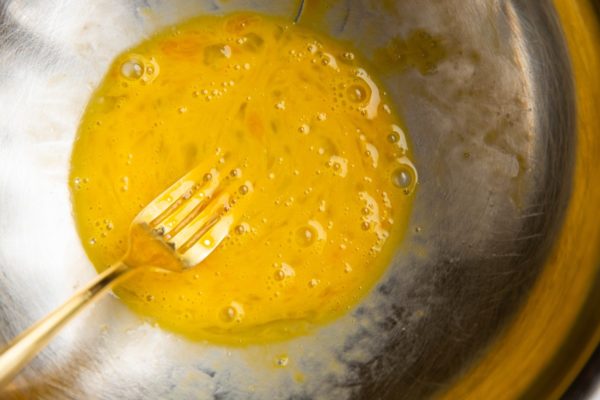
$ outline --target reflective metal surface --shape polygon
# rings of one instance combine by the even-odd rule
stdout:
[[[563,396],[563,400],[592,400],[600,398],[600,348],[597,348],[595,352],[584,368]]]
[[[597,211],[589,205],[600,200],[594,158],[600,155],[600,141],[590,135],[594,105],[579,100],[593,98],[585,72],[593,58],[577,63],[572,45],[581,38],[564,23],[571,7],[585,9],[586,1],[560,2],[561,20],[549,1],[509,0],[332,1],[324,2],[272,1],[48,0],[4,0],[0,4],[0,341],[4,342],[55,307],[95,273],[79,243],[71,217],[67,180],[71,145],[86,102],[114,56],[156,30],[195,15],[249,9],[283,16],[352,42],[369,59],[405,117],[414,148],[421,180],[409,235],[379,286],[351,313],[309,336],[271,345],[232,348],[188,342],[140,320],[114,298],[105,299],[71,326],[2,394],[2,398],[105,398],[324,399],[369,398],[414,399],[437,395],[449,398],[535,398],[558,395],[597,340],[598,311],[584,308],[598,283],[600,242]],[[416,30],[425,31],[442,41],[447,56],[425,74],[406,65],[378,62],[377,54],[396,38],[405,38]],[[280,353],[289,354],[290,366],[274,369],[271,361]],[[552,366],[571,357],[574,370],[560,371]],[[572,349],[567,358],[561,348]]]

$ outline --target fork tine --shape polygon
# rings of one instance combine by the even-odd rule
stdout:
[[[184,253],[187,251],[197,242],[212,228],[218,223],[221,217],[217,215],[213,215],[212,217],[203,223],[200,227],[196,233],[194,233],[181,247],[179,252]]]
[[[197,241],[196,238],[190,239],[190,245],[183,254],[179,254],[179,257],[184,267],[189,268],[193,267],[201,262],[212,253],[219,244],[227,237],[234,222],[234,218],[230,215],[225,216],[220,218],[215,218],[215,221],[210,228],[200,235],[199,236]],[[201,238],[209,236],[211,239],[210,243],[202,243]]]
[[[177,209],[189,199],[192,198],[191,197],[198,188],[197,184],[191,186],[191,188],[186,191],[174,202],[166,209],[161,213],[153,220],[150,222],[149,226],[152,228],[156,227],[159,224],[174,213]]]
[[[216,168],[205,168],[206,164],[197,167],[181,178],[158,196],[138,214],[133,223],[146,227],[163,243],[169,245],[185,267],[190,267],[196,265],[209,255],[229,233],[234,217],[228,214],[233,207],[239,208],[239,199],[252,190],[252,185],[248,180],[235,190],[230,186],[241,177],[240,168],[231,169],[232,165],[220,162]]]
[[[185,216],[179,223],[164,235],[167,240],[176,235],[190,222],[203,211],[206,209],[210,202],[210,197],[204,196],[206,197],[201,198]]]
[[[225,191],[221,192],[211,203],[210,210],[199,215],[182,230],[177,237],[176,250],[180,258],[183,262],[184,266],[191,267],[196,265],[209,255],[229,234],[235,219],[231,213],[235,208],[238,215],[242,213],[245,206],[241,198],[248,197],[249,193],[253,191],[253,186],[249,181],[245,181],[237,190],[230,193]]]
[[[207,230],[214,226],[214,222],[205,232],[204,228],[211,219],[215,218],[220,219],[223,214],[224,208],[228,206],[230,198],[230,194],[223,192],[211,200],[209,205],[203,214],[199,215],[180,230],[179,234],[172,239],[172,240],[179,252],[183,253],[204,235],[205,235]]]
[[[181,208],[184,205],[197,193],[201,190],[206,194],[212,194],[217,185],[215,181],[211,179],[198,180],[196,176],[202,171],[198,166],[180,179],[159,195],[140,212],[136,218],[136,222],[147,223],[151,228],[155,228]],[[217,175],[217,171],[213,169],[206,174]]]

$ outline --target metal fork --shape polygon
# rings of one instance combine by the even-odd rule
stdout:
[[[54,337],[61,327],[85,307],[93,302],[115,285],[126,279],[141,267],[153,267],[177,273],[197,265],[209,255],[228,234],[234,222],[234,217],[231,212],[234,207],[238,208],[253,190],[252,182],[243,179],[240,168],[229,169],[224,163],[217,163],[218,167],[208,168],[198,166],[181,178],[147,205],[134,219],[130,228],[128,251],[124,257],[104,271],[50,314],[13,339],[0,353],[0,387],[6,385]]]

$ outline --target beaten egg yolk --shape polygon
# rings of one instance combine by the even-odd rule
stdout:
[[[74,145],[70,178],[75,220],[86,253],[100,272],[125,254],[130,223],[138,212],[173,182],[198,165],[230,167],[254,184],[245,208],[232,211],[235,221],[226,239],[198,266],[177,274],[142,268],[114,291],[129,307],[165,328],[193,338],[235,344],[280,340],[301,334],[350,310],[373,286],[391,262],[407,224],[417,178],[401,122],[385,92],[349,46],[285,21],[254,14],[236,14],[223,17],[200,17],[159,34],[119,56],[89,101]]]

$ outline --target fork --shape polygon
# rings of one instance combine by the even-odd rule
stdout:
[[[234,207],[239,208],[241,203],[253,192],[253,184],[242,179],[242,171],[238,168],[229,169],[222,158],[217,166],[209,169],[199,165],[177,181],[143,208],[131,223],[127,251],[123,258],[109,267],[50,314],[20,334],[0,351],[0,388],[9,383],[24,366],[44,348],[63,326],[86,306],[95,301],[115,285],[125,280],[141,267],[151,267],[175,273],[194,267],[204,260],[222,241],[229,233],[235,220],[231,212]]]

